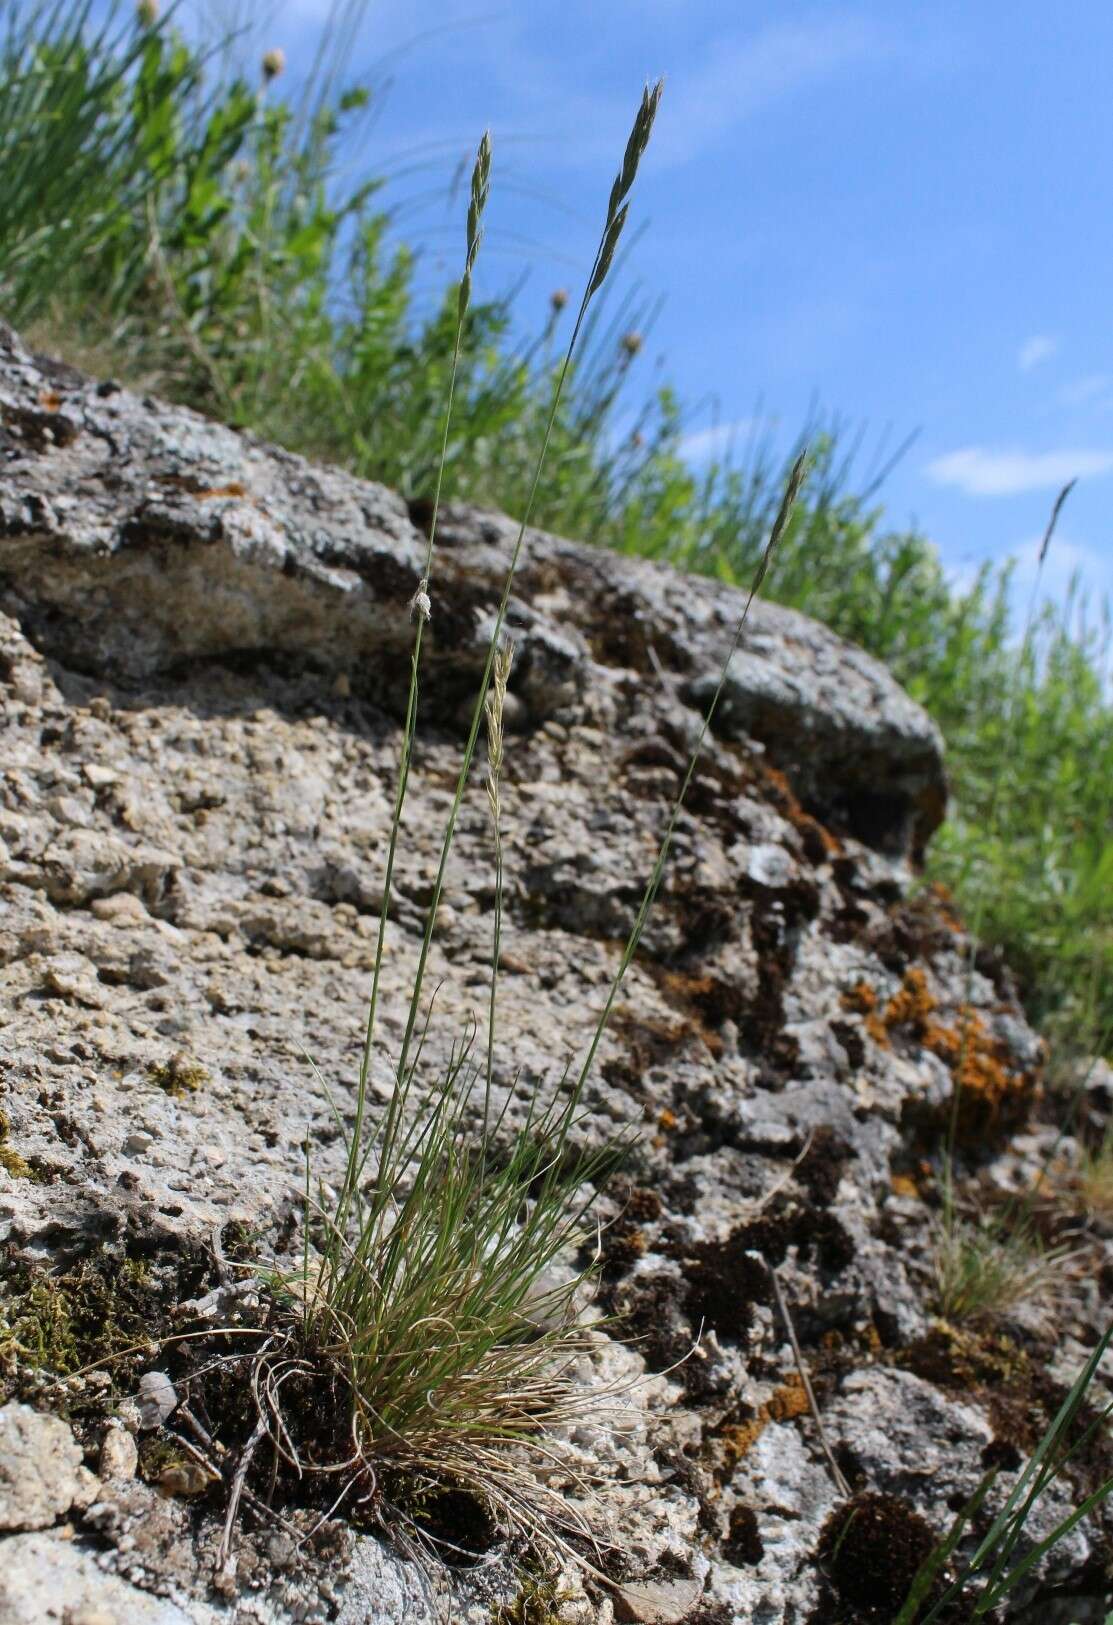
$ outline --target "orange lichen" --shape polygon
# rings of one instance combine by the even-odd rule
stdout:
[[[860,982],[843,995],[843,1007],[864,1014],[866,1032],[881,1049],[891,1048],[893,1032],[900,1032],[942,1060],[952,1074],[959,1099],[959,1127],[964,1132],[979,1132],[991,1123],[1012,1116],[1028,1101],[1034,1083],[1030,1075],[1010,1068],[1008,1049],[992,1035],[979,1012],[961,1007],[953,1024],[945,1024],[937,1018],[938,1001],[929,989],[927,974],[921,965],[908,968],[900,986],[880,1012],[876,1007],[876,995],[868,985]]]
[[[793,1373],[785,1383],[777,1389],[762,1408],[767,1420],[786,1421],[807,1413],[809,1406],[807,1395],[802,1382],[798,1374]]]
[[[901,987],[888,1003],[884,1015],[885,1026],[889,1029],[899,1026],[921,1027],[936,1006],[936,1001],[928,990],[926,974],[920,966],[913,966],[907,970]]]
[[[955,934],[963,934],[964,927],[956,912],[955,901],[948,887],[940,882],[932,882],[927,889],[937,905],[936,912],[938,918]]]
[[[234,481],[223,485],[204,488],[197,493],[199,500],[208,500],[228,497],[243,498],[248,494],[247,489],[243,483],[238,481]]]
[[[860,981],[843,993],[840,1001],[844,1010],[865,1015],[872,1013],[877,1007],[877,991],[867,982]]]
[[[887,1049],[891,1047],[888,1028],[883,1015],[876,1013],[872,1013],[866,1018],[865,1025],[866,1031],[870,1037],[880,1048]]]
[[[795,827],[802,838],[806,854],[815,862],[825,857],[839,856],[843,849],[841,842],[819,821],[803,810],[784,773],[764,762],[761,766],[762,777],[774,793],[771,797],[778,811]]]
[[[678,1125],[678,1117],[668,1108],[664,1108],[660,1113],[657,1119],[658,1127],[667,1132],[674,1131]]]
[[[726,1465],[730,1471],[745,1457],[771,1422],[790,1421],[809,1412],[809,1401],[802,1381],[797,1373],[793,1373],[758,1409],[753,1418],[741,1422],[725,1424],[719,1431]]]
[[[890,1178],[890,1188],[895,1196],[909,1198],[918,1198],[921,1192],[915,1180],[907,1174],[893,1173]]]
[[[746,1422],[725,1425],[719,1435],[722,1442],[725,1462],[729,1472],[747,1455],[764,1431],[767,1424],[767,1418],[760,1416]]]

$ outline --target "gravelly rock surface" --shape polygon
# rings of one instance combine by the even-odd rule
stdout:
[[[41,1272],[129,1292],[197,1293],[202,1261],[255,1231],[272,1250],[295,1235],[306,1138],[321,1178],[336,1178],[342,1148],[320,1079],[348,1113],[364,1017],[424,519],[392,494],[32,356],[0,329],[0,1059],[5,1085],[0,1202],[13,1304]],[[1102,1276],[1079,1282],[1050,1337],[1035,1324],[1007,1326],[997,1366],[978,1338],[931,1322],[932,1157],[963,1075],[959,1141],[989,1187],[1031,1178],[1050,1136],[1030,1120],[1043,1054],[1000,973],[966,975],[966,937],[944,899],[916,891],[914,861],[946,804],[937,731],[875,662],[800,615],[757,604],[685,815],[656,912],[602,1048],[579,1137],[585,1145],[637,1128],[635,1156],[604,1193],[602,1302],[632,1344],[598,1336],[584,1388],[644,1368],[618,1427],[586,1421],[571,1443],[603,1476],[607,1526],[623,1565],[611,1590],[565,1578],[548,1606],[569,1625],[631,1619],[807,1625],[853,1617],[818,1558],[825,1526],[845,1500],[820,1447],[769,1275],[775,1267],[849,1488],[901,1497],[941,1533],[992,1459],[1007,1485],[1038,1437],[1026,1420],[1048,1383],[1070,1381],[1102,1322]],[[738,594],[532,532],[510,615],[516,641],[504,804],[508,873],[497,1081],[510,1125],[588,1039],[742,600]],[[511,1561],[435,1579],[370,1537],[339,1533],[335,1550],[298,1567],[248,1529],[238,1599],[210,1585],[221,1503],[156,1485],[139,1449],[139,1477],[113,1480],[77,1524],[10,1538],[2,1568],[18,1621],[55,1617],[21,1595],[48,1553],[82,1607],[154,1620],[511,1620],[519,1578]],[[425,719],[413,771],[373,1090],[384,1100],[463,728],[514,528],[503,517],[449,509],[435,567]],[[430,967],[439,994],[429,1056],[442,1055],[486,994],[493,888],[489,821],[479,783],[466,803]],[[1109,1532],[1087,1520],[1041,1572],[1080,1622],[1100,1618]],[[87,1379],[77,1378],[66,1410],[93,1466],[102,1447]],[[57,1406],[57,1388],[24,1372],[19,1397]],[[113,1390],[100,1408],[133,1414]]]

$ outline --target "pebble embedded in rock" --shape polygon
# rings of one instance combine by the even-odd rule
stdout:
[[[681,1578],[661,1581],[650,1581],[619,1587],[615,1595],[615,1619],[635,1625],[681,1625],[695,1606],[703,1590],[703,1583],[693,1578]]]
[[[134,1477],[138,1466],[138,1451],[133,1435],[121,1426],[113,1426],[108,1429],[103,1440],[98,1463],[100,1476],[104,1480],[124,1481]]]

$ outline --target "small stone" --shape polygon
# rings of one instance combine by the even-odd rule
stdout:
[[[82,767],[82,774],[88,784],[95,789],[101,789],[118,782],[119,774],[113,770],[95,762],[85,762]]]
[[[141,899],[131,892],[123,892],[104,897],[94,898],[90,905],[91,911],[96,918],[113,923],[121,927],[139,924],[149,921],[150,917]]]
[[[129,1397],[121,1402],[117,1409],[117,1419],[126,1430],[132,1434],[137,1433],[142,1428],[142,1413],[137,1400]]]
[[[124,1145],[124,1154],[129,1155],[141,1155],[149,1150],[154,1143],[152,1135],[144,1131],[137,1131],[129,1136]]]
[[[102,1443],[99,1460],[99,1472],[102,1479],[120,1481],[132,1479],[135,1475],[138,1464],[138,1450],[133,1436],[123,1426],[111,1426],[107,1432]]]
[[[184,1461],[166,1468],[159,1474],[158,1484],[165,1493],[177,1497],[188,1498],[204,1493],[214,1480],[211,1474],[196,1462]]]
[[[272,1564],[278,1568],[288,1567],[293,1561],[296,1554],[296,1549],[292,1538],[281,1530],[272,1534],[267,1541],[266,1548],[267,1556]]]

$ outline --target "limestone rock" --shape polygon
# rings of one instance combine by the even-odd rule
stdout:
[[[39,358],[0,330],[0,1058],[0,1234],[14,1269],[36,1279],[120,1282],[136,1264],[165,1321],[234,1317],[254,1278],[231,1268],[233,1246],[280,1251],[300,1235],[306,1144],[315,1178],[336,1188],[363,1036],[412,630],[408,607],[423,568],[427,515],[390,492]],[[969,971],[970,943],[947,898],[914,888],[916,854],[944,811],[939,733],[878,664],[802,615],[755,604],[646,929],[585,1088],[569,1154],[598,1150],[628,1130],[634,1149],[599,1197],[601,1277],[591,1312],[614,1316],[584,1350],[584,1420],[560,1442],[595,1497],[623,1593],[557,1588],[556,1617],[599,1625],[627,1616],[801,1625],[831,1603],[815,1554],[838,1500],[770,1286],[775,1267],[829,1432],[875,1490],[908,1498],[928,1519],[978,1481],[1003,1394],[970,1391],[924,1354],[933,1348],[931,1147],[945,1134],[959,1065],[970,1061],[957,1129],[990,1190],[1030,1185],[1042,1052],[1005,980]],[[589,1042],[743,600],[719,586],[530,530],[509,616],[516,645],[502,797],[506,876],[493,1118],[511,1135]],[[25,1590],[49,1559],[67,1606],[165,1625],[211,1620],[486,1621],[518,1606],[513,1556],[438,1575],[338,1520],[336,1553],[315,1566],[272,1528],[243,1531],[240,1603],[212,1596],[221,1510],[158,1492],[105,1445],[105,1489],[68,1544],[46,1529],[85,1497],[79,1451],[64,1423],[38,1416],[61,1452],[61,1475],[0,1546],[0,1594],[19,1624],[36,1617]],[[509,519],[454,505],[438,527],[422,727],[412,767],[370,1080],[371,1110],[384,1109],[459,758],[462,704],[473,692],[515,528]],[[478,784],[467,793],[427,971],[439,994],[422,1059],[431,1078],[487,995],[494,893],[489,815]],[[1084,1621],[1110,1531],[1094,1518],[1030,1577],[1038,1606],[1052,1584]],[[1070,1289],[1070,1336],[1052,1348],[1037,1326],[1017,1329],[1018,1360],[1052,1373],[1093,1345],[1106,1315],[1096,1270]],[[145,1349],[134,1377],[163,1372],[179,1400],[188,1392],[162,1345]],[[138,1433],[140,1407],[118,1398],[113,1415]],[[604,1426],[591,1398],[621,1393]]]

